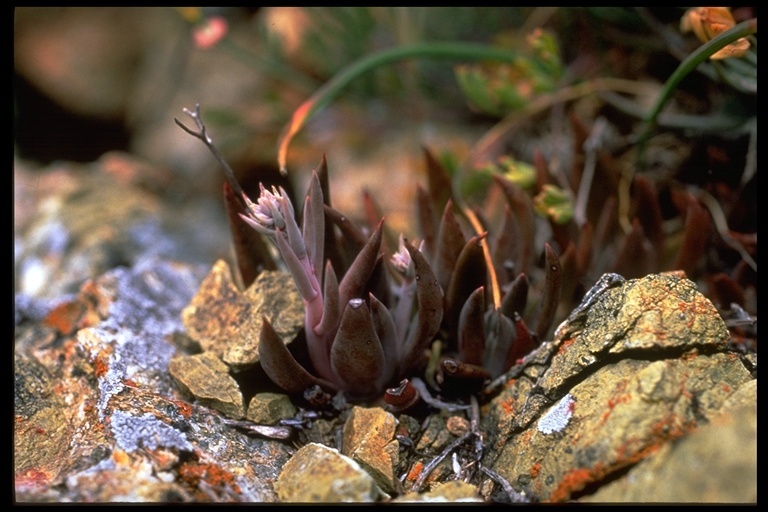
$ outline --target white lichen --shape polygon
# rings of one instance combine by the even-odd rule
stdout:
[[[554,433],[560,432],[566,428],[573,414],[575,406],[575,400],[572,395],[566,394],[563,398],[544,415],[539,420],[537,427],[538,431],[546,435]]]

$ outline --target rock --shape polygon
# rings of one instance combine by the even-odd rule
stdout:
[[[22,164],[15,165],[14,178],[18,183],[18,203],[22,205],[15,233],[15,292],[39,298],[58,299],[77,292],[84,282],[120,265],[129,266],[147,259],[164,258],[191,263],[201,263],[225,256],[229,241],[223,207],[202,200],[180,205],[167,205],[168,197],[154,191],[168,179],[164,171],[123,153],[109,153],[90,165],[59,163],[41,170],[33,170]],[[205,229],[196,228],[196,219],[205,219]]]
[[[555,502],[572,500],[589,494],[642,461],[649,459],[710,421],[734,392],[753,378],[738,355],[727,349],[728,331],[711,303],[686,279],[671,275],[654,275],[627,282],[604,293],[589,310],[577,329],[560,328],[561,336],[529,356],[515,378],[507,382],[503,391],[487,407],[485,431],[498,432],[491,440],[484,462],[512,484],[515,490],[540,501]],[[668,502],[686,498],[668,496]]]
[[[78,330],[71,336],[51,334],[53,329],[25,320],[17,326],[15,408],[14,467],[16,498],[19,502],[204,501],[275,501],[273,483],[292,450],[285,443],[252,438],[226,425],[218,415],[205,407],[185,401],[172,382],[168,367],[176,349],[173,343],[183,331],[180,319],[181,309],[189,302],[204,274],[201,268],[175,262],[148,260],[132,269],[118,268],[85,283],[74,300],[99,315],[98,323]]]
[[[757,489],[754,483],[758,481],[756,455],[757,451],[757,410],[756,381],[752,380],[742,385],[734,395],[745,389],[749,402],[732,407],[725,403],[722,412],[706,424],[696,429],[688,436],[666,445],[654,456],[642,461],[630,470],[625,477],[602,487],[594,494],[578,501],[587,502],[647,502],[728,503],[757,503]]]
[[[189,335],[200,343],[204,350],[215,353],[234,370],[239,371],[253,366],[259,361],[258,346],[264,315],[268,318],[278,334],[285,343],[291,342],[303,326],[304,318],[303,302],[289,273],[278,271],[262,271],[242,294],[233,282],[230,267],[224,260],[218,260],[201,285],[196,295],[182,313],[183,321]]]
[[[200,403],[221,412],[226,416],[233,419],[239,419],[245,416],[242,394],[236,381],[229,374],[229,368],[212,351],[189,356],[185,355],[178,356],[172,359],[169,364],[169,372],[176,382],[187,395],[192,397]]]
[[[301,502],[322,503],[345,502],[375,502],[381,498],[382,494],[373,478],[352,459],[343,455],[336,450],[317,443],[310,443],[299,449],[285,465],[275,485],[279,500],[283,502]]]
[[[284,394],[264,392],[255,394],[249,403],[246,418],[253,423],[264,425],[275,425],[282,419],[286,419],[295,416],[298,411],[288,396]]]
[[[394,503],[419,502],[432,503],[449,503],[472,502],[482,502],[484,501],[479,495],[477,487],[471,484],[459,481],[452,481],[436,485],[434,489],[428,492],[420,493],[410,492],[391,501]]]
[[[395,470],[397,466],[399,445],[394,436],[397,420],[393,415],[378,407],[368,408],[354,406],[344,425],[342,443],[342,454],[350,457],[360,464],[376,481],[381,488],[388,493],[393,493],[400,487]]]

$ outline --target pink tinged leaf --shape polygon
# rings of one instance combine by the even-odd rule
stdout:
[[[440,328],[443,316],[443,293],[435,275],[426,259],[419,250],[414,247],[406,240],[404,245],[410,254],[414,264],[418,310],[415,326],[409,334],[402,353],[405,354],[404,362],[406,371],[421,364],[423,352]]]
[[[368,282],[378,258],[382,239],[383,219],[382,219],[347,271],[339,286],[340,304],[346,304],[350,299],[364,296]]]
[[[547,334],[554,319],[560,300],[562,284],[563,279],[561,265],[558,256],[548,243],[545,243],[545,278],[544,289],[535,331],[539,337],[543,339]]]
[[[369,299],[371,314],[374,330],[376,332],[381,344],[385,359],[385,368],[384,381],[389,382],[400,374],[401,370],[399,366],[400,356],[397,332],[393,318],[386,306],[372,294],[369,294]]]
[[[505,363],[501,373],[506,372],[520,360],[532,351],[539,345],[535,336],[529,329],[519,314],[515,313],[513,317],[515,328],[515,339],[510,348],[505,359]]]
[[[445,308],[446,320],[451,332],[456,332],[457,323],[461,309],[468,298],[477,288],[485,285],[487,281],[487,268],[481,243],[488,233],[483,233],[473,237],[464,245],[456,261],[445,295]],[[449,343],[457,343],[456,338]]]
[[[258,232],[262,234],[270,237],[274,237],[275,235],[274,229],[265,227],[261,224],[245,214],[239,213],[239,217],[244,221],[252,228]]]
[[[352,246],[355,252],[361,250],[368,238],[362,230],[347,217],[330,206],[326,205],[324,207],[325,213],[341,231],[342,240]]]
[[[522,316],[525,312],[530,285],[528,277],[525,273],[520,273],[513,281],[511,285],[502,300],[501,307],[501,313],[510,318],[514,318],[514,314],[518,313]]]
[[[264,317],[258,347],[260,362],[264,370],[271,380],[289,393],[299,393],[312,386],[318,385],[327,390],[337,390],[336,386],[325,380],[315,377],[297,362],[274,329],[266,317]]]
[[[340,326],[331,348],[330,358],[332,370],[348,395],[351,399],[366,399],[374,397],[383,392],[385,373],[385,356],[380,342],[374,328],[370,312],[368,307],[363,299],[353,299],[348,302],[343,314]]]
[[[502,176],[494,174],[494,178],[496,182],[500,187],[505,196],[519,227],[519,254],[516,266],[517,271],[522,272],[530,273],[533,268],[534,260],[535,226],[535,221],[533,203],[531,198],[521,188]]]
[[[313,332],[318,336],[325,338],[328,334],[335,331],[339,323],[341,314],[339,294],[339,287],[337,277],[329,260],[326,264],[323,299],[323,313],[321,321],[313,327]],[[327,348],[331,347],[329,342]]]
[[[511,209],[507,203],[504,209],[504,214],[500,230],[495,245],[493,255],[493,261],[497,263],[496,273],[498,277],[500,286],[503,286],[514,279],[519,270],[515,268],[515,263],[519,249],[518,245],[519,235],[519,230]]]
[[[275,232],[276,243],[286,265],[293,278],[298,290],[306,302],[310,302],[318,295],[319,291],[315,288],[315,284],[308,274],[306,269],[283,235],[281,230],[277,229]]]
[[[282,195],[280,201],[282,207],[282,211],[287,212],[284,219],[285,223],[285,232],[292,251],[300,260],[307,258],[307,252],[303,237],[296,221],[291,203],[286,196],[284,191],[281,188]]]
[[[447,201],[439,227],[435,258],[434,256],[433,260],[434,272],[442,289],[447,290],[457,260],[462,249],[466,245],[466,240],[454,212],[452,199]]]
[[[433,259],[436,252],[436,240],[435,236],[436,228],[436,221],[433,206],[425,189],[418,183],[416,197],[416,206],[417,222],[420,227],[419,232],[423,234],[424,253],[428,259]]]
[[[448,201],[452,199],[451,195],[453,190],[453,186],[451,178],[448,172],[444,166],[434,155],[430,150],[424,147],[424,152],[426,163],[428,189],[431,203],[434,211],[442,211],[445,207]]]
[[[255,279],[262,270],[273,270],[277,268],[262,237],[247,226],[241,221],[239,212],[243,210],[244,206],[240,198],[236,196],[230,184],[225,182],[223,185],[224,199],[237,265],[243,286],[247,288]]]
[[[506,356],[515,340],[515,327],[513,321],[501,313],[498,308],[487,313],[486,318],[486,346],[484,366],[495,378],[503,373],[506,363]]]
[[[485,311],[485,291],[482,285],[472,293],[462,307],[459,318],[458,341],[460,359],[467,364],[482,365],[485,346],[484,317]]]
[[[309,191],[305,200],[303,220],[303,236],[307,251],[308,258],[315,275],[319,278],[322,273],[324,261],[325,214],[323,203],[323,198],[321,186],[317,173],[313,170]]]
[[[319,373],[327,378],[332,378],[332,373],[329,358],[330,349],[340,321],[341,313],[337,278],[329,260],[326,264],[326,271],[322,304],[323,308],[322,315],[319,320],[310,325],[307,316],[305,316],[307,346],[310,357]]]

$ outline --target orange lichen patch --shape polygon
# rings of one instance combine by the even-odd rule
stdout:
[[[209,464],[188,462],[181,465],[179,469],[179,476],[187,483],[196,488],[202,480],[207,484],[215,488],[223,488],[228,487],[238,493],[241,491],[235,480],[234,475],[218,466],[213,464]]]
[[[549,502],[563,502],[569,499],[573,493],[584,489],[587,485],[596,481],[604,477],[608,474],[608,469],[604,464],[598,463],[592,468],[577,468],[570,471],[564,475],[556,489],[550,494]]]
[[[576,339],[574,338],[570,338],[563,341],[558,349],[556,355],[560,355],[566,351],[570,346],[574,344]]]
[[[95,324],[99,321],[98,317],[91,319],[89,314],[89,309],[86,304],[78,300],[74,300],[61,303],[54,307],[46,316],[43,321],[43,324],[54,329],[61,335],[70,335],[80,328]],[[90,320],[95,320],[95,322],[90,322]]]
[[[670,415],[652,424],[651,429],[651,438],[657,440],[667,442],[682,437],[691,431],[695,426],[695,424],[686,424],[677,420],[676,415]]]
[[[536,478],[540,472],[541,468],[541,463],[537,462],[532,465],[530,472],[530,474],[532,478]]]
[[[618,404],[622,404],[629,403],[633,396],[629,393],[621,393],[609,399],[606,404],[606,409],[601,416],[601,424],[605,424],[605,423],[613,411],[613,410]]]
[[[515,406],[516,400],[512,398],[508,399],[510,400],[505,400],[500,403],[500,405],[503,410],[505,414],[510,414],[515,410]]]
[[[617,449],[617,463],[619,467],[624,467],[628,465],[635,464],[657,452],[671,441],[675,440],[687,434],[696,426],[683,424],[677,420],[676,416],[671,415],[653,424],[650,432],[646,439],[641,443],[627,443]]]
[[[49,485],[50,477],[46,472],[34,468],[30,468],[15,476],[15,486],[17,490],[26,488],[35,487],[44,488]]]
[[[423,469],[423,465],[420,461],[415,463],[411,468],[406,477],[406,481],[415,482],[421,473]]]
[[[702,300],[695,300],[691,301],[682,301],[678,303],[677,308],[687,319],[686,326],[689,328],[693,328],[697,317],[704,316],[712,313],[712,307],[710,303]]]
[[[95,376],[98,378],[102,377],[106,375],[109,369],[107,362],[99,356],[97,356],[91,362],[92,368],[93,366]]]
[[[140,388],[140,385],[131,379],[130,378],[126,378],[122,380],[122,383],[127,387],[136,389]]]
[[[181,401],[175,400],[171,401],[177,406],[179,414],[180,414],[185,418],[189,418],[193,413],[192,407],[189,403]]]
[[[112,452],[112,460],[118,465],[126,465],[130,464],[130,457],[127,452],[117,449]]]

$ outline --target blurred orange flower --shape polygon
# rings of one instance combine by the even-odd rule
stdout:
[[[684,33],[692,31],[701,42],[705,43],[736,25],[729,7],[696,7],[687,10],[680,21],[680,30]],[[713,60],[744,56],[751,45],[746,38],[742,38],[728,45],[711,56]]]

